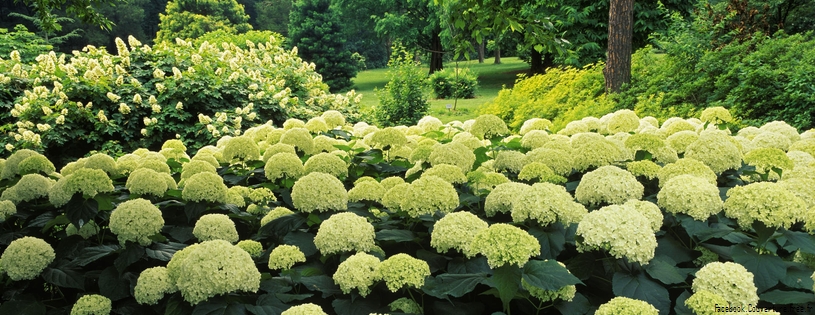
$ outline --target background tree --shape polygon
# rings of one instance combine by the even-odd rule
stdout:
[[[210,31],[223,30],[229,33],[243,33],[251,30],[252,26],[248,23],[249,17],[245,12],[243,7],[235,0],[173,0],[168,3],[164,14],[159,14],[160,19],[159,28],[156,38],[156,42],[172,42],[175,38],[194,39]]]
[[[255,27],[260,30],[268,30],[276,32],[286,37],[288,36],[289,15],[292,7],[292,0],[263,0],[257,2],[254,4],[257,15]]]
[[[356,66],[351,57],[352,53],[343,47],[345,42],[336,10],[330,5],[330,0],[298,0],[293,3],[288,30],[290,45],[298,47],[298,53],[304,60],[312,62],[316,65],[316,71],[323,76],[323,82],[329,85],[331,91],[338,91],[350,88],[354,84],[350,81],[357,73]]]
[[[604,71],[606,92],[618,92],[623,84],[631,82],[631,60],[633,29],[633,18],[634,0],[611,0],[609,12],[609,27],[607,59],[606,65]]]

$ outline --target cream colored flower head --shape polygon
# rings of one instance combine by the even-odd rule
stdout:
[[[351,251],[362,252],[372,251],[376,245],[374,242],[375,234],[374,227],[365,218],[350,212],[345,212],[332,215],[331,217],[322,222],[314,239],[314,243],[318,250],[324,255]]]
[[[87,295],[84,295],[78,299],[71,309],[71,315],[106,315],[110,313],[112,309],[112,303],[110,299],[104,296],[96,294],[91,294]]]
[[[697,271],[692,285],[692,289],[694,293],[706,291],[719,296],[731,304],[738,305],[756,304],[759,300],[757,293],[757,289],[754,282],[754,275],[741,265],[733,262],[711,262],[706,265]]]
[[[227,215],[221,214],[205,214],[196,221],[193,231],[193,235],[201,241],[218,240],[224,240],[233,243],[237,242],[240,239],[234,222]]]
[[[287,270],[292,268],[296,263],[305,262],[306,258],[303,252],[297,246],[291,245],[279,245],[272,250],[269,256],[268,267],[273,270]]]
[[[444,254],[451,249],[457,250],[470,258],[476,254],[470,251],[472,242],[476,234],[483,230],[488,228],[488,224],[470,212],[462,211],[453,213],[446,215],[435,223],[431,235],[431,241],[430,245],[440,253]]]
[[[12,281],[26,280],[30,280],[35,278],[56,258],[54,250],[50,244],[40,238],[25,236],[11,242],[5,249],[0,257],[0,268]]]
[[[120,203],[111,214],[109,224],[111,232],[117,235],[119,242],[123,245],[128,241],[136,242],[144,246],[146,246],[152,243],[151,237],[159,233],[164,225],[164,221],[161,210],[160,210],[148,200],[139,198]]]
[[[340,263],[333,277],[334,282],[340,287],[344,294],[350,293],[353,289],[357,289],[362,297],[367,296],[371,291],[371,287],[374,283],[376,279],[376,271],[380,264],[379,258],[363,252],[352,255]]]
[[[633,205],[611,205],[588,213],[578,225],[576,235],[579,239],[577,247],[578,251],[597,250],[604,250],[616,258],[625,258],[629,261],[647,265],[654,256],[657,244],[652,225],[652,220],[643,215]]]
[[[470,252],[482,254],[487,257],[489,266],[494,269],[507,264],[522,267],[532,257],[540,255],[540,244],[537,239],[524,230],[515,226],[503,223],[496,223],[487,228],[482,230],[476,234],[471,244]]]
[[[313,172],[299,179],[292,188],[291,196],[293,204],[297,210],[308,213],[316,211],[321,212],[347,210],[348,194],[340,180],[329,174],[317,172]]]
[[[181,251],[176,252],[167,267],[171,281],[176,281],[176,285],[186,301],[194,305],[215,296],[238,291],[255,292],[259,289],[261,275],[250,255],[245,251],[223,240],[212,240],[190,246]]]
[[[431,275],[429,265],[423,260],[415,258],[407,254],[401,253],[392,256],[381,262],[376,270],[376,279],[385,281],[388,288],[391,292],[395,292],[404,287],[421,288],[424,284],[427,277]]]
[[[644,301],[619,296],[600,306],[595,313],[595,315],[650,315],[658,315],[659,311],[652,305]]]
[[[631,199],[641,199],[644,191],[644,186],[638,182],[635,176],[629,172],[614,166],[603,166],[584,175],[575,192],[575,197],[577,201],[585,205],[614,204],[621,204]]]
[[[805,220],[807,213],[807,205],[805,201],[779,184],[768,182],[760,182],[742,186],[732,187],[727,193],[728,198],[724,204],[724,211],[726,216],[736,219],[741,226],[750,227],[754,221],[759,221],[770,227],[779,227],[789,228],[795,223]]]
[[[675,214],[681,213],[686,214],[699,221],[704,221],[721,211],[723,203],[720,197],[720,193],[719,188],[703,178],[692,175],[680,175],[671,178],[663,187],[659,192],[657,196],[659,206],[664,208],[667,212]]]

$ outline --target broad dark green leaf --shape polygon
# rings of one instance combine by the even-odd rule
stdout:
[[[322,292],[323,298],[336,294],[340,294],[342,292],[330,276],[324,275],[318,275],[314,276],[308,276],[302,277],[297,281],[300,283],[309,291],[317,291]]]
[[[94,218],[98,212],[98,204],[96,200],[91,199],[85,200],[82,194],[76,193],[65,207],[65,214],[69,221],[77,227],[80,227]]]
[[[597,264],[594,255],[590,252],[579,254],[564,262],[567,266],[571,273],[579,279],[584,281],[590,278],[594,270],[597,266]]]
[[[448,264],[448,272],[452,274],[462,274],[483,273],[492,274],[493,270],[488,265],[486,257],[480,256],[474,257],[476,258],[467,259],[460,257],[453,258]]]
[[[444,301],[439,301],[437,300],[432,303],[430,307],[434,312],[436,314],[445,314],[468,315],[479,315],[483,314],[485,307],[483,303],[476,301],[466,303],[462,301],[458,300]]]
[[[45,281],[52,284],[60,287],[69,288],[74,288],[84,290],[84,281],[85,279],[82,274],[74,270],[70,269],[60,269],[48,267],[42,272],[42,276]]]
[[[192,315],[246,315],[246,309],[243,304],[231,303],[227,303],[220,299],[212,299],[203,302],[195,306]]]
[[[316,254],[318,250],[314,244],[314,239],[315,235],[310,233],[298,231],[292,231],[286,235],[283,239],[283,243],[290,245],[295,245],[303,252],[306,257]]]
[[[657,256],[649,262],[649,264],[644,266],[644,268],[651,277],[665,284],[675,284],[682,283],[687,277],[687,273],[680,272],[680,269],[676,268],[676,263],[671,258],[664,256]]]
[[[432,277],[426,279],[425,286],[421,289],[426,293],[440,299],[447,299],[447,296],[460,297],[473,291],[477,285],[488,279],[488,275],[485,273],[471,274],[452,274],[447,273]]]
[[[811,278],[812,270],[805,266],[800,264],[795,264],[788,267],[786,273],[786,275],[781,281],[783,284],[791,288],[796,289],[811,290],[814,284]]]
[[[537,260],[531,260],[524,265],[523,269],[522,278],[530,285],[545,290],[556,291],[566,286],[582,283],[579,279],[570,273],[568,269],[561,265],[555,260],[547,260],[543,261]]]
[[[289,292],[292,288],[288,281],[281,278],[273,278],[269,279],[261,280],[260,286],[260,290],[271,294],[278,293],[282,293]]]
[[[494,269],[494,275],[484,282],[484,283],[496,289],[505,309],[507,309],[511,300],[515,298],[521,287],[521,269],[514,265],[505,265]]]
[[[624,272],[616,272],[612,279],[612,283],[613,293],[617,296],[621,296],[646,301],[658,309],[661,315],[667,315],[670,309],[671,303],[668,290],[657,282],[650,279],[643,273],[639,273],[634,275]]]
[[[279,293],[274,296],[284,303],[289,303],[293,301],[300,301],[309,298],[313,296],[313,294],[293,294],[283,293]],[[292,303],[295,304],[299,304],[297,303]]]
[[[38,301],[26,300],[14,300],[12,301],[4,302],[0,307],[0,314],[30,315],[46,315],[46,307],[42,303]]]
[[[268,237],[283,238],[287,234],[303,225],[306,221],[303,217],[297,214],[291,214],[276,219],[268,223],[259,229],[258,234],[258,238],[262,239]]]
[[[169,228],[164,227],[168,230],[165,230],[172,238],[181,243],[184,243],[194,238],[193,232],[193,227],[187,226],[173,226]]]
[[[94,199],[97,203],[97,209],[100,211],[110,211],[114,209],[113,200],[114,202],[114,197],[110,195],[101,193],[94,196],[93,201]]]
[[[98,283],[100,295],[107,297],[113,301],[117,301],[130,296],[130,285],[128,281],[119,275],[119,272],[112,266],[102,271],[99,277]]]
[[[429,267],[430,267],[431,273],[435,273],[440,270],[444,269],[446,265],[447,266],[449,258],[431,251],[421,249],[416,252],[416,258],[423,260],[428,263]]]
[[[791,231],[784,229],[781,231],[782,237],[787,241],[783,247],[787,251],[793,252],[800,249],[801,251],[810,254],[815,254],[815,236],[809,234],[804,232]]]
[[[98,245],[100,246],[87,247],[83,248],[80,252],[78,256],[74,259],[73,263],[79,266],[84,266],[101,258],[118,251],[121,247],[117,245]]]
[[[685,305],[685,301],[692,295],[690,291],[686,290],[679,295],[679,296],[676,301],[674,308],[675,313],[678,314],[693,314],[693,312],[689,307]]]
[[[29,222],[29,227],[42,227],[41,232],[45,233],[55,225],[61,225],[71,223],[65,215],[61,215],[54,217],[54,212],[47,212],[42,214],[35,219]],[[46,220],[44,223],[41,221]]]
[[[336,299],[331,303],[334,310],[338,315],[368,315],[372,313],[376,313],[379,308],[379,304],[373,299],[361,299],[357,298],[353,302],[349,299]]]
[[[171,242],[167,243],[155,243],[149,248],[145,248],[145,252],[148,257],[162,261],[166,261],[169,262],[173,255],[178,251],[188,246],[188,245],[180,243]]]
[[[688,234],[696,238],[700,243],[714,238],[721,238],[735,230],[723,224],[718,224],[708,225],[708,223],[695,220],[688,216],[678,216],[682,226],[683,226]]]
[[[385,229],[376,232],[376,240],[381,241],[409,242],[413,241],[415,239],[415,235],[411,231],[407,230],[389,229]]]
[[[776,285],[782,279],[786,276],[786,267],[783,260],[777,256],[773,255],[760,255],[752,248],[742,244],[734,247],[731,252],[733,260],[743,266],[755,276],[754,280],[759,292],[762,292]]]
[[[566,231],[560,223],[555,223],[546,229],[542,229],[535,227],[529,229],[529,233],[537,239],[541,246],[541,253],[540,258],[545,259],[554,259],[564,250],[566,242]]]
[[[123,272],[126,268],[140,259],[145,255],[145,251],[143,247],[133,243],[127,243],[126,248],[120,253],[118,258],[114,261],[114,265],[119,272]]]
[[[555,308],[560,311],[561,314],[566,315],[580,315],[593,314],[595,309],[587,298],[580,293],[576,293],[572,301],[561,301],[555,304]]]
[[[678,263],[693,261],[693,251],[684,246],[681,242],[677,241],[671,234],[665,234],[657,237],[657,241],[658,245],[655,251],[655,255],[659,256],[663,255],[669,257]]]
[[[195,222],[203,213],[207,211],[208,206],[206,202],[189,202],[185,205],[184,209],[188,222]]]
[[[779,305],[792,304],[803,305],[801,304],[815,303],[815,296],[812,292],[792,291],[772,290],[759,295],[760,300]]]

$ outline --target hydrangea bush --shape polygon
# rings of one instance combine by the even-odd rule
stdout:
[[[142,147],[117,158],[101,153],[74,161],[58,169],[41,153],[22,149],[0,159],[0,299],[0,314],[12,314],[23,308],[33,314],[242,314],[385,314],[397,312],[439,314],[713,314],[715,304],[750,304],[769,309],[814,301],[815,206],[815,132],[800,132],[783,122],[739,130],[718,127],[733,117],[722,108],[703,112],[701,119],[671,118],[664,123],[626,111],[578,121],[559,131],[543,119],[528,121],[517,136],[495,115],[446,124],[428,116],[415,125],[384,128],[359,123],[335,110],[311,117],[259,124],[194,151],[177,139],[166,140],[153,151]]]

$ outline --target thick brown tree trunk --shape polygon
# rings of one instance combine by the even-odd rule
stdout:
[[[479,63],[484,63],[485,57],[485,39],[481,39],[483,40],[478,44],[478,57]]]
[[[539,52],[533,48],[530,48],[530,75],[543,74],[545,70],[543,63],[543,55]]]
[[[500,48],[496,48],[494,52],[494,64],[501,64],[501,50]]]
[[[429,66],[429,74],[433,74],[434,72],[439,71],[443,69],[443,49],[441,39],[438,33],[434,33],[434,34],[431,40],[431,58]]]
[[[607,62],[604,70],[605,86],[608,93],[614,93],[619,92],[622,85],[630,82],[631,78],[631,62],[633,19],[633,8],[634,0],[611,0],[609,12],[609,30],[608,41]]]

